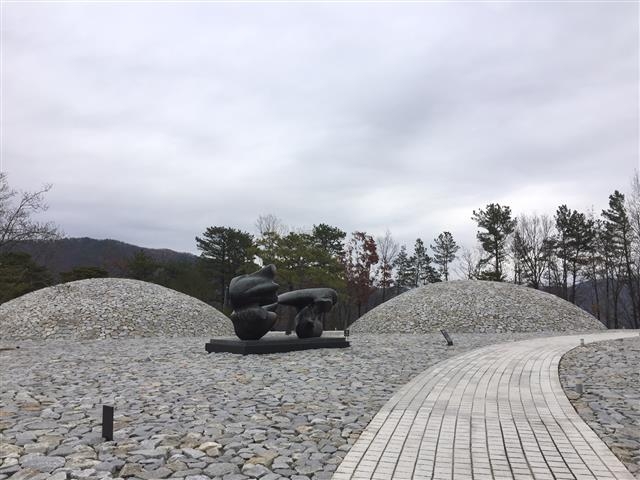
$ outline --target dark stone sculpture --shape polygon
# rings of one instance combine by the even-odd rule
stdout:
[[[277,298],[276,291],[280,286],[273,281],[276,271],[275,265],[268,265],[254,273],[233,278],[230,283],[229,290],[229,300],[234,310],[231,317],[236,335],[243,340],[257,340],[266,334],[276,322],[277,316],[273,311],[277,306]]]
[[[273,281],[277,268],[273,265],[268,265],[258,271],[248,275],[243,275],[232,279],[229,288],[229,300],[234,310],[231,317],[236,335],[243,340],[258,340],[270,330],[276,322],[277,316],[274,311],[279,304],[297,307],[297,314],[294,320],[296,325],[295,329],[298,337],[303,338],[319,337],[322,335],[324,314],[330,311],[333,306],[337,301],[337,293],[331,288],[315,288],[292,291],[277,296],[276,291],[280,286]]]
[[[325,313],[329,312],[337,301],[337,294],[334,289],[326,288],[312,288],[293,291],[282,294],[278,296],[278,304],[294,306],[297,310],[297,314],[295,318],[296,330],[296,334],[300,338],[318,337],[322,335],[323,329],[323,318]]]
[[[322,337],[324,316],[337,301],[337,292],[328,288],[316,288],[293,291],[277,296],[276,292],[279,286],[274,281],[276,270],[275,265],[268,265],[254,273],[233,278],[230,283],[228,295],[234,310],[231,316],[235,331],[240,340],[221,337],[212,338],[205,346],[207,353],[222,352],[244,354],[264,354],[323,348],[345,348],[350,346],[346,337],[330,336]],[[279,304],[296,307],[297,313],[295,318],[297,338],[282,334],[275,334],[260,340],[275,324],[277,317],[275,310]],[[291,324],[289,330],[293,328]]]

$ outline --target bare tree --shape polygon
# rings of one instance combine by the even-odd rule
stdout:
[[[278,246],[282,239],[289,233],[286,225],[276,216],[272,214],[259,215],[255,223],[256,230],[258,231],[258,236],[256,240],[256,244],[258,249],[257,253],[260,263],[264,265],[277,262],[278,258]]]
[[[527,215],[523,214],[519,216],[513,240],[513,249],[522,270],[522,275],[530,284],[534,288],[539,289],[541,285],[541,280],[544,272],[547,266],[548,244],[551,240],[553,235],[554,221],[547,215]]]
[[[366,306],[373,289],[375,282],[376,271],[373,269],[379,260],[376,243],[372,236],[368,235],[364,232],[357,231],[352,233],[351,238],[345,247],[343,262],[345,270],[345,277],[347,285],[347,289],[352,299],[356,301],[358,317],[362,315],[362,307]]]
[[[461,249],[461,253],[458,257],[458,264],[456,267],[456,271],[460,277],[471,280],[473,279],[477,279],[481,272],[483,250],[478,247],[473,250],[463,247]]]
[[[632,179],[631,186],[631,192],[627,198],[628,206],[628,214],[631,226],[631,247],[632,267],[634,271],[635,280],[631,288],[635,290],[636,298],[636,310],[640,317],[640,172],[636,170]],[[640,318],[636,318],[636,325],[640,325]]]
[[[260,237],[263,237],[268,234],[275,234],[278,236],[283,236],[288,233],[288,229],[286,225],[282,222],[280,218],[272,214],[268,214],[264,215],[259,215],[255,223],[256,228]]]
[[[392,284],[394,262],[399,252],[399,245],[393,238],[389,229],[387,229],[384,236],[385,237],[377,237],[377,246],[380,265],[379,266],[379,283],[382,288],[382,301],[384,302],[386,298],[386,291]]]
[[[635,264],[636,276],[640,282],[640,173],[637,169],[632,177],[630,194],[626,197],[627,203],[628,216],[631,225],[632,235],[632,245],[633,259]]]
[[[51,185],[44,185],[40,190],[33,192],[19,192],[9,187],[6,173],[0,171],[0,250],[9,250],[17,242],[29,240],[51,240],[59,237],[58,228],[51,222],[39,222],[32,219],[33,215],[39,212],[46,211],[48,207],[44,200],[45,194],[51,189]]]

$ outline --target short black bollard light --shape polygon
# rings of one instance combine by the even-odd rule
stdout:
[[[102,437],[109,441],[113,441],[113,428],[114,410],[114,406],[103,405],[102,416]]]
[[[349,337],[350,333],[348,328],[347,327],[344,331],[344,337],[347,338]]]
[[[581,396],[583,393],[583,383],[581,379],[576,379],[575,386],[575,390],[577,394]]]
[[[453,341],[447,331],[443,329],[440,330],[440,331],[446,340],[448,346],[453,346]]]

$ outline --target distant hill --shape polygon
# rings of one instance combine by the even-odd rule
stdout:
[[[82,238],[68,238],[45,242],[20,242],[13,250],[30,254],[35,262],[47,268],[56,276],[61,272],[69,271],[76,267],[87,266],[94,266],[107,270],[111,276],[118,276],[124,273],[126,262],[138,252],[142,251],[155,261],[164,263],[177,262],[183,262],[194,263],[198,257],[190,253],[178,252],[168,249],[157,249],[145,248],[111,239],[99,240],[86,237]]]

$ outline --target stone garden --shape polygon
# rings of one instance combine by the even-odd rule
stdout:
[[[362,317],[351,327],[350,348],[304,350],[264,355],[208,354],[203,347],[212,337],[234,335],[232,321],[206,304],[161,287],[132,280],[98,279],[70,283],[37,291],[1,305],[0,479],[135,479],[236,480],[255,478],[305,480],[353,478],[598,478],[596,467],[562,477],[547,460],[550,477],[537,473],[534,462],[528,462],[530,476],[519,475],[512,456],[502,477],[497,463],[483,473],[477,465],[456,475],[450,467],[446,475],[417,461],[412,472],[376,464],[377,476],[351,476],[349,468],[386,405],[423,374],[462,357],[518,341],[561,336],[578,333],[598,340],[603,329],[597,320],[568,303],[526,288],[490,282],[450,282],[422,287],[395,298]],[[610,478],[640,478],[639,377],[640,338],[636,331],[620,333],[628,338],[579,346],[578,336],[560,363],[561,384],[579,414],[626,467],[609,466]],[[102,439],[101,406],[114,406],[114,440]],[[450,347],[438,330],[447,329],[454,342]],[[366,460],[357,460],[353,468],[368,472]],[[576,394],[577,379],[582,380],[583,394]],[[270,331],[261,341],[279,335]]]

